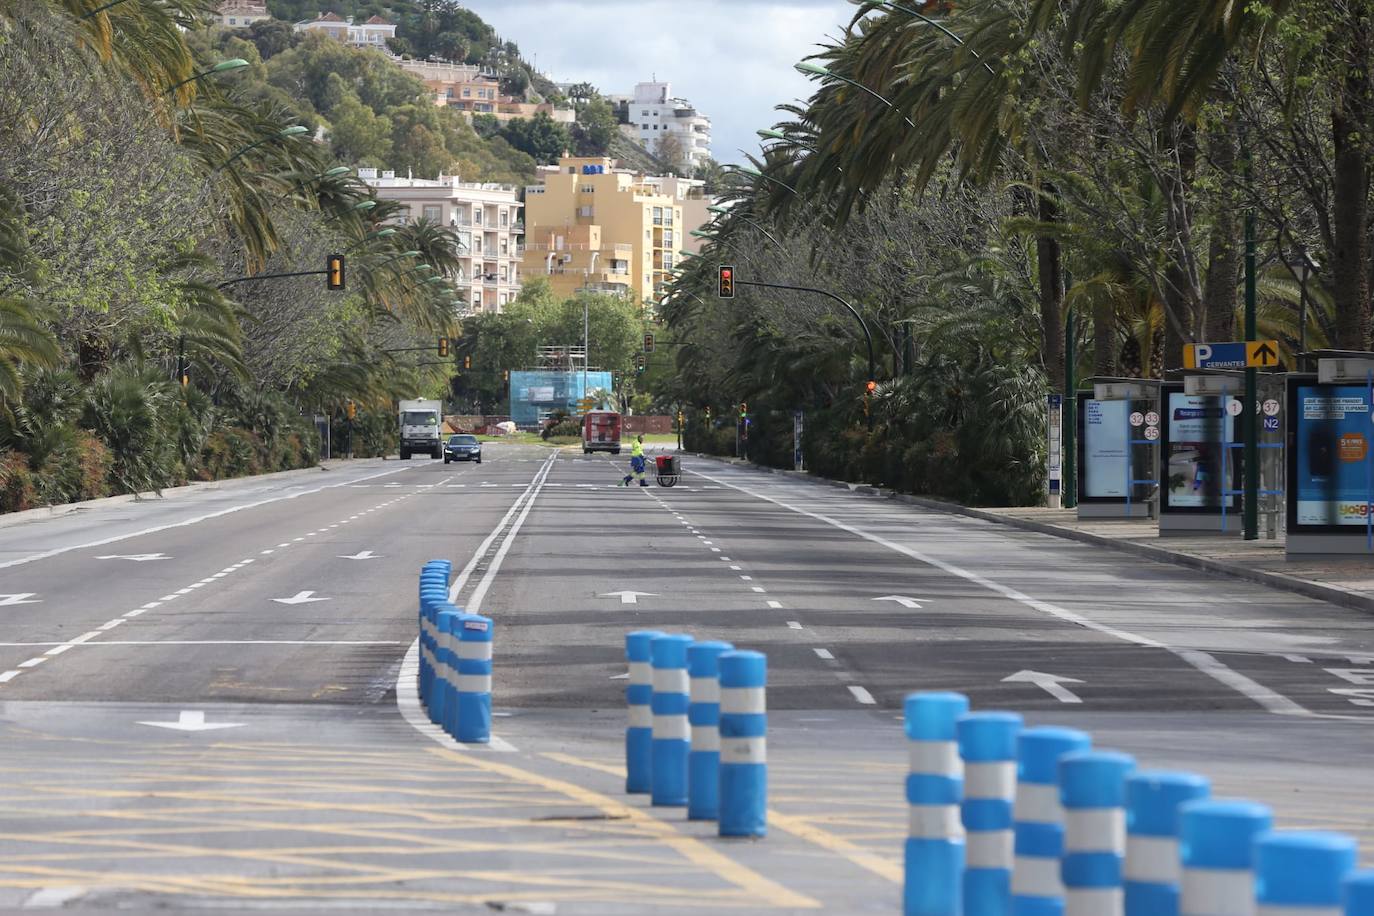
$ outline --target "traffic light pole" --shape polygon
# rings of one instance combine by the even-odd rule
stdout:
[[[251,281],[309,276],[323,276],[329,274],[328,270],[318,270],[316,271],[307,271],[252,275],[227,280],[217,284],[217,289],[223,289],[239,283]]]
[[[876,365],[872,335],[863,317],[851,304],[841,297],[826,290],[815,288],[741,280],[736,278],[734,282],[738,285],[772,289],[806,292],[825,296],[842,305],[850,312],[859,323],[866,341],[868,357],[868,380],[876,381]],[[870,432],[873,428],[872,414],[868,411],[867,426]]]

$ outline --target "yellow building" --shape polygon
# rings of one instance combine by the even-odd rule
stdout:
[[[563,157],[557,166],[545,167],[542,184],[526,188],[526,245],[522,273],[525,280],[546,275],[557,295],[567,297],[583,290],[624,294],[653,303],[678,259],[684,230],[681,202],[650,184],[644,176],[616,168],[612,159]]]

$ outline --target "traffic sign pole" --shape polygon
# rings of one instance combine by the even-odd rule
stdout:
[[[1259,487],[1257,369],[1250,365],[1247,357],[1243,410],[1244,458],[1243,540],[1258,540],[1258,495]],[[1256,234],[1254,209],[1249,208],[1245,217],[1245,336],[1247,343],[1257,340]],[[1247,170],[1253,167],[1252,161],[1247,161]]]

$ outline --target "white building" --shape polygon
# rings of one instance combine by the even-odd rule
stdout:
[[[255,22],[271,18],[266,6],[265,0],[225,0],[218,6],[215,18],[219,24],[228,28],[244,28]]]
[[[363,168],[358,170],[359,177],[377,191],[378,198],[402,202],[407,208],[400,218],[407,221],[425,219],[453,228],[459,236],[460,249],[458,274],[449,277],[461,299],[471,304],[467,314],[483,311],[498,313],[518,296],[521,287],[520,266],[524,251],[523,203],[518,200],[515,186],[495,184],[464,183],[456,176],[440,176],[437,180],[396,177],[394,172]]]
[[[672,96],[670,83],[665,82],[637,83],[634,96],[612,96],[610,100],[623,108],[629,124],[636,130],[639,141],[652,153],[658,154],[663,137],[674,136],[679,140],[685,156],[693,168],[700,166],[711,156],[711,121],[687,100]]]
[[[330,37],[354,47],[377,50],[387,52],[387,40],[394,37],[397,26],[378,16],[373,16],[363,23],[355,23],[353,17],[345,19],[332,12],[320,13],[316,19],[299,22],[294,25],[295,31],[321,31]]]

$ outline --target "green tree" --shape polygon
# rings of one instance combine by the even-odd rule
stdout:
[[[567,150],[571,148],[571,137],[567,127],[556,122],[545,112],[540,111],[531,119],[512,119],[503,127],[502,136],[514,148],[529,155],[538,162],[545,164],[554,162]]]
[[[389,118],[378,115],[361,101],[353,91],[347,89],[342,99],[331,111],[330,143],[334,155],[341,161],[357,165],[386,166],[391,162],[393,147],[392,135],[393,128]]]
[[[608,153],[612,142],[618,133],[618,124],[615,112],[608,102],[598,96],[591,99],[581,106],[577,112],[576,131],[576,148],[578,156],[603,156]]]

